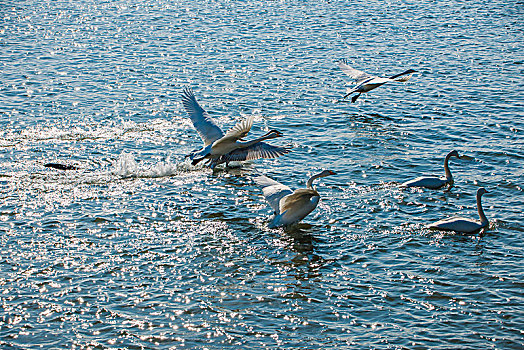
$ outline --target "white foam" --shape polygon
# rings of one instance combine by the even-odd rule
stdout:
[[[154,178],[159,177],[171,176],[192,170],[188,162],[179,162],[181,163],[171,162],[170,157],[163,161],[155,164],[142,166],[137,163],[133,154],[123,152],[113,165],[113,173],[124,178],[131,177],[149,178],[154,177]]]
[[[120,154],[119,158],[117,160],[113,165],[114,171],[115,174],[124,177],[131,177],[136,176],[138,170],[138,166],[133,155],[129,153],[125,153]]]

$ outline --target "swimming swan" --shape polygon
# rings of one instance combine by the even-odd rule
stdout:
[[[271,145],[261,141],[276,138],[282,136],[282,133],[276,130],[271,130],[263,136],[253,140],[245,142],[243,138],[247,135],[251,128],[253,123],[253,117],[250,117],[245,120],[238,123],[225,134],[222,131],[213,120],[199,104],[190,88],[185,88],[182,94],[182,103],[191,120],[194,127],[201,137],[204,143],[204,147],[200,150],[193,151],[187,156],[192,160],[192,164],[195,165],[204,159],[208,159],[207,164],[213,169],[219,164],[226,163],[226,167],[230,161],[243,161],[264,158],[274,158],[290,152],[290,148]]]
[[[422,176],[412,180],[407,181],[401,184],[402,187],[423,187],[431,189],[437,189],[442,187],[448,184],[450,190],[454,184],[454,180],[448,165],[450,157],[457,157],[458,159],[465,158],[464,156],[460,156],[456,150],[453,150],[446,155],[444,162],[445,177],[429,176]]]
[[[428,226],[428,228],[433,230],[450,231],[465,233],[476,233],[483,228],[488,227],[489,222],[484,213],[481,203],[481,199],[482,195],[489,192],[483,188],[479,188],[476,193],[476,197],[478,213],[480,218],[480,222],[466,218],[456,217],[441,220],[434,223]]]
[[[410,69],[398,74],[392,76],[388,78],[373,76],[361,71],[355,69],[347,65],[347,61],[343,59],[337,63],[340,69],[354,80],[357,85],[347,91],[347,94],[342,98],[344,99],[353,93],[359,93],[352,97],[351,101],[354,103],[362,93],[368,92],[388,82],[404,82],[408,81],[416,70]]]
[[[298,222],[303,219],[316,208],[320,199],[320,195],[312,185],[315,179],[337,174],[330,170],[325,170],[313,176],[307,181],[306,189],[298,189],[293,191],[288,187],[263,175],[255,177],[254,180],[258,185],[263,187],[263,194],[271,207],[274,210],[275,216],[270,226],[273,227],[290,225]]]

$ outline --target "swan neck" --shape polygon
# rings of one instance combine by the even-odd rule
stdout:
[[[448,154],[445,159],[444,162],[445,177],[450,183],[453,179],[451,172],[449,168],[449,160],[451,156]]]
[[[488,220],[483,210],[481,202],[481,194],[477,194],[477,199],[476,197],[477,203],[477,207],[480,220],[482,225],[486,225],[488,222]]]
[[[253,140],[245,142],[240,142],[241,147],[243,147],[245,148],[253,145],[265,140],[273,138],[272,137],[270,133],[267,134]]]
[[[389,79],[395,79],[404,75],[408,74],[408,71],[404,71],[404,72],[397,74],[394,75],[389,77]]]
[[[323,176],[321,174],[318,174],[311,176],[309,180],[307,182],[306,187],[309,189],[314,190],[313,185],[313,181],[318,178]]]

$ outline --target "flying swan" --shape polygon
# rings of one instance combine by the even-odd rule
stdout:
[[[423,187],[431,189],[438,189],[448,184],[450,190],[454,184],[454,180],[448,165],[450,157],[455,157],[459,159],[467,157],[465,156],[460,156],[456,150],[453,150],[446,155],[444,162],[445,177],[429,176],[422,176],[405,182],[400,185],[403,187]]]
[[[470,219],[458,217],[449,218],[441,220],[429,225],[428,228],[434,230],[448,231],[452,231],[462,233],[468,233],[473,234],[478,232],[483,228],[488,227],[489,222],[484,213],[481,203],[481,199],[482,195],[489,192],[483,188],[479,188],[476,194],[477,208],[480,220],[480,222]]]
[[[192,160],[191,164],[195,165],[207,158],[207,164],[213,169],[218,165],[224,163],[228,164],[234,161],[238,162],[263,158],[275,158],[290,152],[291,148],[270,145],[262,141],[276,138],[282,136],[281,132],[277,130],[271,130],[264,135],[251,141],[244,141],[244,137],[248,134],[253,124],[253,117],[250,117],[238,123],[224,134],[202,107],[198,103],[193,92],[190,88],[185,88],[182,94],[182,103],[193,125],[204,142],[204,147],[200,150],[193,151],[187,156]]]
[[[184,88],[182,95],[182,103],[191,120],[194,127],[201,137],[204,143],[204,147],[200,150],[193,151],[188,156],[192,161],[193,166],[207,158],[207,164],[213,169],[219,164],[226,163],[226,167],[232,161],[240,161],[253,160],[263,158],[274,158],[290,152],[290,148],[271,145],[262,141],[266,140],[281,137],[282,133],[276,130],[271,130],[264,135],[251,141],[244,141],[244,137],[248,134],[252,126],[254,117],[250,117],[238,123],[224,134],[222,130],[217,126],[213,120],[199,104],[190,88]]]
[[[362,93],[368,92],[388,82],[404,82],[408,81],[416,70],[410,69],[398,74],[392,76],[388,78],[373,76],[353,68],[348,65],[346,60],[338,61],[338,65],[341,70],[354,80],[357,85],[347,91],[347,94],[342,98],[344,99],[353,93],[357,93],[357,95],[353,96],[351,100],[354,104],[361,94]]]
[[[298,189],[293,191],[288,187],[263,175],[255,177],[254,180],[259,186],[263,187],[263,195],[273,210],[274,210],[275,216],[269,227],[287,226],[298,222],[303,219],[316,208],[320,199],[320,195],[313,186],[313,181],[318,178],[337,174],[330,170],[325,170],[313,176],[307,181],[306,189]]]

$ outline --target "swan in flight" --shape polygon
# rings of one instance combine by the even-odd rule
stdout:
[[[388,78],[373,76],[353,68],[348,65],[346,60],[338,61],[338,65],[341,70],[354,80],[357,85],[347,91],[347,94],[342,98],[344,99],[353,93],[357,93],[357,95],[353,96],[351,100],[354,103],[362,93],[368,92],[388,82],[405,82],[409,80],[413,73],[417,72],[416,70],[410,69],[398,74],[392,76]]]
[[[442,187],[449,184],[449,190],[453,186],[454,180],[448,165],[450,157],[456,157],[459,159],[467,157],[465,156],[460,156],[456,150],[453,150],[446,155],[444,162],[445,177],[429,176],[422,176],[412,180],[410,180],[401,184],[402,187],[423,187],[431,189],[437,189]]]
[[[274,158],[290,152],[290,148],[271,145],[262,141],[266,140],[281,137],[282,133],[276,130],[271,130],[264,135],[251,141],[244,141],[244,137],[248,134],[252,126],[254,117],[250,117],[245,120],[238,123],[224,134],[222,130],[217,126],[213,120],[199,104],[190,88],[185,88],[182,94],[182,103],[191,120],[194,127],[201,137],[204,143],[204,147],[200,150],[193,151],[188,156],[192,161],[193,166],[207,158],[207,164],[213,169],[219,164],[226,163],[226,167],[230,161],[243,161],[264,158]]]
[[[263,175],[255,177],[254,180],[259,186],[263,187],[263,194],[271,207],[274,210],[275,216],[270,226],[272,227],[285,226],[296,223],[303,219],[316,208],[320,199],[320,195],[313,186],[313,181],[318,178],[337,174],[330,170],[325,170],[313,176],[307,181],[306,189],[298,189],[293,191],[288,187]]]
[[[456,217],[445,219],[438,221],[428,226],[428,228],[433,230],[450,231],[458,232],[463,233],[476,233],[483,228],[488,227],[489,222],[484,213],[481,203],[481,199],[482,195],[489,192],[483,188],[479,188],[476,193],[476,197],[478,213],[480,218],[480,222],[471,219]]]

